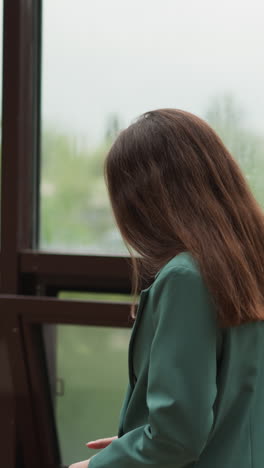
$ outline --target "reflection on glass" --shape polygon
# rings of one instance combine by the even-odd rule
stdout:
[[[127,253],[113,219],[103,178],[103,163],[107,150],[118,132],[145,110],[163,107],[174,107],[188,110],[204,118],[218,131],[224,142],[239,162],[258,200],[264,205],[264,185],[262,181],[264,163],[263,106],[264,64],[262,46],[264,40],[263,17],[263,4],[257,0],[242,3],[238,0],[222,0],[215,15],[215,4],[209,0],[194,2],[135,0],[129,3],[118,0],[96,2],[61,0],[44,0],[43,5],[42,152],[40,248],[64,249],[121,253]]]
[[[66,465],[88,458],[98,452],[84,446],[87,441],[99,438],[117,435],[119,415],[128,379],[127,360],[127,352],[130,333],[130,329],[114,328],[105,327],[61,325],[57,326],[51,325],[44,325],[44,333],[51,387],[53,392],[54,407],[58,436],[61,453],[62,463]],[[54,396],[54,387],[58,395]]]

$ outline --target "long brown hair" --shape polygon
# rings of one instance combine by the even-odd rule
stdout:
[[[130,253],[133,267],[132,290],[134,301],[131,307],[131,314],[135,319],[135,300],[140,280],[139,265],[152,277],[164,264],[181,251],[189,251],[199,264],[201,273],[217,307],[219,325],[225,327],[238,325],[242,323],[264,319],[264,214],[253,195],[239,166],[214,130],[202,119],[191,113],[182,110],[166,108],[149,111],[143,114],[127,128],[121,131],[112,146],[105,160],[104,174],[115,219],[123,239]],[[134,255],[131,247],[140,254],[141,258]]]

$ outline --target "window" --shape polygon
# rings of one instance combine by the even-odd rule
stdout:
[[[101,327],[91,327],[64,325],[55,326],[51,325],[44,325],[49,350],[51,335],[56,348],[56,360],[50,368],[50,379],[53,389],[55,384],[56,389],[53,395],[54,409],[62,461],[67,466],[77,460],[88,458],[97,452],[87,448],[84,443],[98,438],[116,435],[118,426],[118,418],[128,379],[127,362],[127,353],[130,330],[121,328]]]
[[[264,33],[262,26],[263,6],[257,0],[247,3],[223,0],[218,6],[208,0],[181,2],[177,0],[136,0],[132,3],[119,0],[88,2],[84,0],[45,0],[4,2],[0,1],[0,12],[4,6],[3,34],[3,99],[1,153],[5,175],[1,185],[0,338],[1,389],[0,404],[2,409],[1,458],[2,466],[38,466],[41,459],[43,465],[58,468],[94,453],[83,446],[89,439],[111,435],[116,428],[127,375],[127,348],[131,324],[128,320],[131,284],[129,259],[111,212],[102,172],[105,155],[118,132],[144,111],[162,107],[184,108],[203,117],[216,129],[241,166],[258,200],[264,207],[264,139],[262,122],[264,67],[262,48]],[[105,367],[106,354],[113,366]]]
[[[207,0],[189,2],[140,0],[129,2],[118,0],[96,2],[60,0],[45,0],[43,7],[42,143],[41,213],[40,248],[72,249],[93,252],[124,253],[125,249],[113,220],[103,179],[102,166],[106,153],[118,131],[144,111],[161,107],[178,107],[196,113],[207,120],[219,133],[242,167],[258,199],[264,204],[264,189],[261,181],[264,163],[263,146],[264,139],[262,122],[264,65],[261,58],[264,35],[262,26],[263,6],[258,0],[248,3],[226,0],[217,5]]]

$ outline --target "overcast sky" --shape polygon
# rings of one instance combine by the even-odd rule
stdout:
[[[214,96],[230,91],[245,109],[248,125],[264,133],[263,122],[264,96],[264,56],[263,52],[264,38],[264,4],[262,0],[223,0],[217,2],[210,0],[134,0],[129,2],[125,0],[43,0],[43,56],[42,99],[43,121],[74,134],[81,140],[86,139],[95,144],[104,134],[107,117],[114,111],[122,117],[123,126],[128,125],[137,115],[147,110],[162,107],[176,107],[188,110],[202,116]]]

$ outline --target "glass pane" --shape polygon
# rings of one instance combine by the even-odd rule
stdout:
[[[66,465],[88,458],[98,452],[84,446],[87,441],[99,438],[117,435],[119,416],[128,380],[127,357],[130,329],[89,326],[55,325],[44,325],[44,333],[50,380],[52,391],[59,443],[61,451],[62,463]]]
[[[42,154],[40,248],[49,248],[121,253],[127,253],[113,220],[103,179],[102,164],[107,150],[118,130],[127,125],[142,112],[159,107],[175,107],[188,110],[203,117],[217,130],[244,170],[257,197],[264,206],[264,186],[262,179],[264,164],[263,150],[264,144],[262,113],[264,98],[262,86],[264,79],[264,62],[262,50],[264,40],[263,17],[263,4],[257,0],[242,3],[238,0],[223,0],[216,8],[214,2],[207,0],[184,2],[176,0],[136,0],[129,2],[118,0],[94,2],[83,0],[44,0],[43,7]]]

